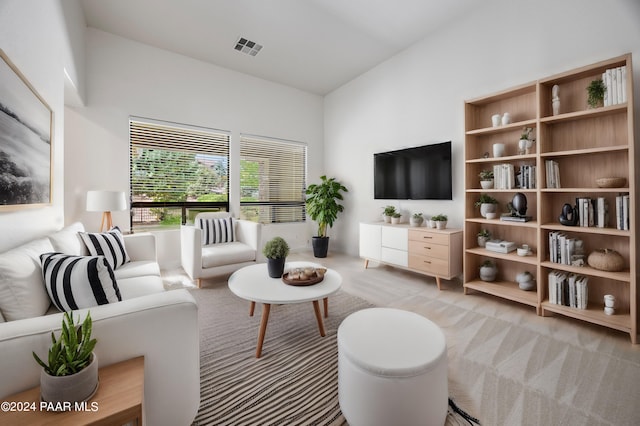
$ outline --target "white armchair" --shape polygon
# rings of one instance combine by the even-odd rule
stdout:
[[[201,279],[221,275],[229,274],[242,267],[257,263],[259,258],[258,251],[262,226],[258,223],[244,220],[233,220],[234,228],[234,241],[204,245],[203,231],[197,225],[201,219],[214,219],[232,217],[228,212],[200,213],[195,218],[196,226],[182,225],[181,230],[181,259],[183,268],[190,278],[196,280],[198,287],[201,287]]]

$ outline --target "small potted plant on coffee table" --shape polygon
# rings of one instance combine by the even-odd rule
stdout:
[[[289,247],[286,241],[280,237],[274,237],[266,243],[263,249],[263,253],[267,260],[268,273],[271,278],[279,278],[283,275],[286,258],[289,253]]]

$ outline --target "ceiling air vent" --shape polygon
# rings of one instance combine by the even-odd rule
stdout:
[[[259,53],[263,46],[255,42],[242,37],[240,37],[237,41],[235,45],[234,49],[240,52],[247,54],[251,56],[255,56]]]

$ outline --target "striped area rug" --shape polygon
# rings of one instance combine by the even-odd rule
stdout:
[[[206,283],[204,288],[191,290],[199,305],[199,318],[201,337],[201,405],[193,426],[218,425],[347,425],[339,407],[337,389],[337,353],[336,332],[341,321],[352,312],[372,306],[368,302],[342,291],[329,299],[329,318],[325,319],[326,337],[320,337],[311,303],[288,305],[272,306],[261,359],[255,359],[256,341],[261,312],[259,303],[253,318],[248,315],[249,303],[233,295],[224,283]],[[447,420],[448,425],[464,424],[451,411]]]

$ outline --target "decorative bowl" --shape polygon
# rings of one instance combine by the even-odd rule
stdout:
[[[517,248],[517,255],[520,256],[526,256],[530,254],[532,254],[531,253],[530,249],[520,248],[521,247]]]
[[[624,268],[624,258],[617,251],[610,249],[597,249],[589,254],[587,261],[588,265],[593,268],[598,270],[615,272],[620,271]]]
[[[614,188],[623,187],[626,183],[626,178],[622,177],[602,177],[596,179],[596,183],[599,188]]]

